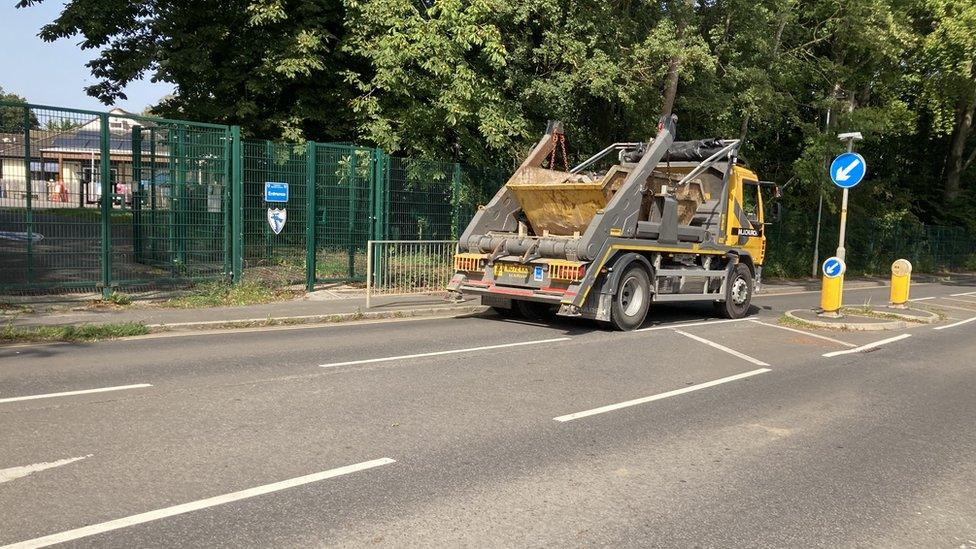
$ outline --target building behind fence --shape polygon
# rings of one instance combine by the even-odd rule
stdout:
[[[365,281],[368,241],[440,241],[456,239],[478,206],[487,202],[507,177],[506,171],[474,168],[460,164],[391,156],[380,149],[333,143],[284,143],[240,138],[240,127],[138,116],[119,110],[104,112],[0,102],[0,292],[100,289],[106,295],[114,289],[212,280],[239,280],[245,271],[311,287],[318,281]],[[908,257],[920,271],[976,268],[973,236],[959,228],[901,224],[888,227],[871,220],[854,221],[848,227],[848,261],[851,272],[885,272],[893,257]],[[769,229],[769,274],[804,275],[812,263],[815,220],[804,214],[793,214]],[[265,182],[289,183],[284,230],[275,235],[268,222],[264,191]],[[831,253],[837,226],[826,221],[821,238],[821,259]],[[375,280],[377,291],[389,281]]]

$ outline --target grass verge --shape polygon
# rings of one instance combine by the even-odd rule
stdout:
[[[24,342],[93,341],[148,334],[150,330],[144,325],[136,323],[117,323],[115,324],[87,324],[83,325],[27,327],[6,326],[0,330],[0,342]]]
[[[196,286],[191,293],[165,301],[161,304],[166,307],[177,308],[194,308],[224,306],[234,306],[258,304],[284,300],[294,297],[294,292],[274,287],[256,280],[245,280],[236,285],[221,282],[207,283]]]

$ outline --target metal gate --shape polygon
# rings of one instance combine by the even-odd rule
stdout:
[[[29,291],[55,288],[100,289],[107,295],[115,287],[218,278],[230,273],[230,127],[143,117],[116,110],[108,113],[15,103],[0,103],[0,257],[0,291]]]

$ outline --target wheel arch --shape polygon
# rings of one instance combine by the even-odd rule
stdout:
[[[635,252],[624,252],[616,254],[608,263],[609,268],[604,278],[600,293],[606,295],[615,295],[620,275],[631,265],[636,262],[640,264],[646,269],[651,285],[651,292],[654,293],[654,269],[649,259],[643,254]]]

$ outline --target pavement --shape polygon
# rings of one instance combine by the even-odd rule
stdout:
[[[394,316],[437,315],[452,312],[464,313],[482,309],[477,298],[457,303],[446,301],[444,294],[400,295],[374,295],[368,308],[364,292],[340,291],[325,289],[291,300],[255,305],[183,309],[169,308],[139,302],[127,307],[92,307],[83,302],[49,301],[20,304],[30,308],[28,312],[9,311],[0,318],[0,323],[23,327],[92,324],[131,323],[144,324],[159,330],[179,330],[202,329],[273,322],[282,323],[307,323],[366,318],[380,318]],[[812,279],[774,280],[763,285],[763,295],[777,295],[819,291],[820,280]],[[887,279],[862,277],[845,281],[845,287],[849,289],[885,287],[888,283]],[[976,281],[976,277],[968,275],[957,275],[952,278],[954,285]],[[916,284],[938,282],[943,277],[916,277]]]
[[[972,399],[976,391],[976,284],[969,280],[913,285],[912,305],[941,311],[940,322],[881,333],[837,332],[777,324],[784,311],[816,306],[818,294],[802,288],[756,296],[750,316],[737,322],[713,319],[710,305],[655,306],[641,331],[606,332],[585,321],[557,320],[542,323],[506,320],[488,312],[379,321],[160,334],[86,344],[17,345],[0,348],[0,543],[29,548],[67,542],[75,547],[650,546],[976,547],[976,434]],[[886,287],[847,287],[846,303],[884,302]]]

